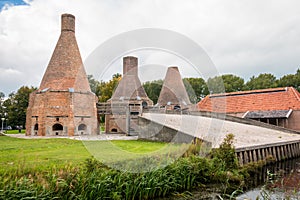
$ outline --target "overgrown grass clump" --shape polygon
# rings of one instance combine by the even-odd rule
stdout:
[[[92,158],[86,159],[84,163],[78,162],[68,162],[63,165],[57,165],[43,170],[39,170],[32,168],[17,173],[13,170],[1,170],[0,183],[0,199],[87,199],[153,199],[159,197],[166,197],[173,193],[188,191],[201,188],[207,184],[216,183],[223,185],[227,193],[238,188],[243,186],[245,172],[241,173],[241,168],[239,167],[234,152],[232,155],[232,147],[230,143],[233,138],[227,138],[218,150],[212,153],[210,158],[206,158],[195,155],[190,155],[186,154],[171,164],[163,168],[158,168],[148,172],[132,173],[113,169]],[[143,158],[137,161],[141,164],[147,164]]]

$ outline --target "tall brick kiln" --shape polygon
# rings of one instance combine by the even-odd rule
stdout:
[[[160,94],[157,102],[159,106],[165,106],[171,109],[175,109],[178,108],[182,109],[192,104],[191,103],[182,80],[178,67],[169,67],[166,74]]]
[[[138,116],[142,111],[142,107],[151,106],[154,104],[148,97],[142,85],[138,76],[138,59],[135,57],[129,56],[123,58],[123,76],[111,98],[107,103],[110,107],[111,111],[110,113],[105,115],[105,123],[106,133],[110,132],[125,133],[129,134],[129,132],[133,133],[137,128],[137,124]]]
[[[96,134],[98,126],[96,104],[97,99],[94,93],[92,93],[89,85],[75,36],[75,17],[70,14],[63,14],[61,17],[61,33],[58,41],[52,56],[38,90],[30,94],[29,105],[27,110],[26,123],[26,135],[37,135],[41,136],[62,135],[69,136],[87,134],[87,135]]]

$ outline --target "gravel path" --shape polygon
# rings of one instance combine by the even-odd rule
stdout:
[[[65,138],[77,140],[137,140],[137,136],[127,136],[123,134],[103,134],[92,136],[70,136],[72,137],[64,136],[25,136],[25,134],[6,134],[4,135],[17,138],[30,139],[40,139],[59,138]]]

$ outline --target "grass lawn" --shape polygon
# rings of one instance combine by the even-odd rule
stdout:
[[[93,154],[98,160],[107,161],[106,159],[110,158],[114,161],[125,159],[134,158],[145,155],[151,155],[161,151],[165,154],[168,144],[158,142],[136,141],[87,141],[83,142],[81,141],[62,138],[44,139],[21,139],[5,136],[0,136],[0,173],[11,170],[19,170],[21,174],[29,170],[48,170],[52,168],[57,168],[65,166],[69,164],[80,166],[87,158],[91,158]]]
[[[7,133],[5,134],[19,134],[19,130],[7,130],[3,132]],[[25,129],[22,129],[20,134],[24,134],[25,133]]]

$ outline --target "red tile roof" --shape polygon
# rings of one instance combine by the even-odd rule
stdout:
[[[276,88],[257,90],[245,91],[228,93],[208,95],[197,104],[199,111],[205,111],[223,113],[238,113],[250,111],[258,111],[281,110],[287,110],[291,109],[296,110],[300,110],[300,94],[295,88],[291,87],[284,88]]]

